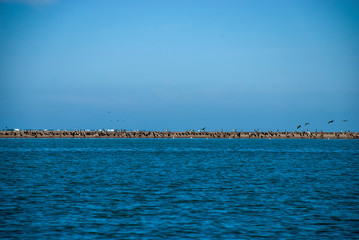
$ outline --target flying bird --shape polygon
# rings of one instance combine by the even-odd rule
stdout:
[[[343,122],[347,122],[349,120],[342,120]]]
[[[329,124],[334,122],[334,120],[333,120],[332,120],[327,123]]]
[[[205,131],[205,128],[207,127],[205,127],[200,130]]]
[[[306,124],[305,122],[305,126],[309,125],[311,124],[307,122]]]
[[[297,128],[297,129],[301,128],[301,126],[300,124]]]

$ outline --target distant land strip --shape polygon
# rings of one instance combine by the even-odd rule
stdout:
[[[253,132],[235,132],[237,131],[229,132],[216,131],[212,132],[202,131],[198,132],[192,131],[177,132],[167,131],[124,131],[126,130],[118,131],[85,131],[81,130],[67,131],[54,131],[22,130],[20,131],[0,131],[0,138],[224,138],[228,139],[235,138],[277,139],[359,139],[359,132],[352,132],[348,131],[342,132],[310,132],[306,131],[300,132],[271,132],[273,131],[261,132],[257,131]]]

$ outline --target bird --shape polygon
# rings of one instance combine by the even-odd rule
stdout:
[[[343,122],[347,122],[349,120],[342,120]]]
[[[333,120],[332,120],[327,123],[329,124],[334,122],[334,120]]]
[[[207,127],[205,127],[200,130],[205,131],[205,128]]]
[[[311,124],[307,122],[306,124],[305,122],[305,126],[309,125]]]
[[[297,128],[297,129],[301,128],[301,126],[300,124]]]

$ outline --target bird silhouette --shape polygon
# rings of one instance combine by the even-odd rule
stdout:
[[[205,131],[205,128],[207,127],[205,127],[200,130]]]
[[[309,125],[311,124],[307,122],[306,124],[305,122],[305,126]]]
[[[342,120],[343,122],[347,122],[349,120]]]
[[[301,128],[301,126],[300,124],[297,128],[297,129]]]
[[[332,120],[327,123],[329,124],[334,122],[334,120],[333,120]]]

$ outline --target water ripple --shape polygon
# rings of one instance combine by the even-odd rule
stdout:
[[[359,142],[354,140],[292,140],[221,139],[0,139],[0,215],[0,237],[7,239],[177,239],[183,238],[194,239],[353,239],[358,237],[359,208]]]

